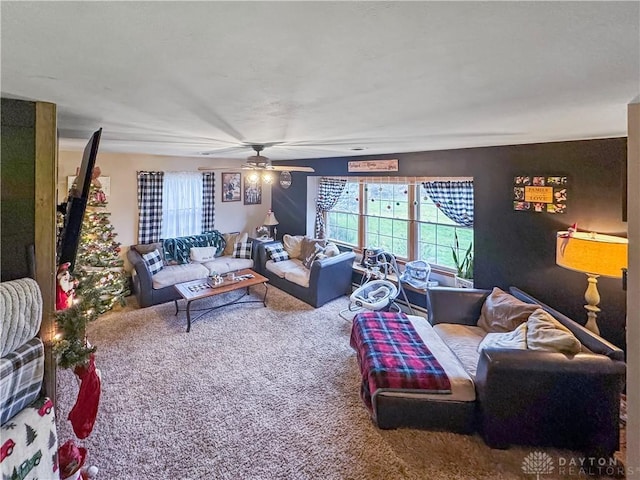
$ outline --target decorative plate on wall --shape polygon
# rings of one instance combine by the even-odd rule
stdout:
[[[292,178],[290,172],[286,171],[282,171],[280,175],[280,179],[279,181],[280,185],[283,189],[287,189],[291,186],[292,180]]]

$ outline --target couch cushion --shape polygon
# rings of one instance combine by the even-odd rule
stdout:
[[[272,260],[268,260],[265,264],[266,270],[275,274],[281,278],[285,278],[285,272],[292,271],[300,268],[304,268],[300,259],[291,259],[277,263]]]
[[[285,273],[284,278],[289,281],[305,288],[308,288],[309,286],[310,271],[306,268],[302,266],[294,269],[289,270]]]
[[[152,276],[156,275],[159,272],[163,269],[163,261],[159,251],[155,250],[148,253],[142,254],[143,259]]]
[[[246,259],[236,258],[229,256],[222,256],[208,262],[201,264],[208,269],[209,275],[219,274],[223,274],[234,271],[253,268],[254,262],[252,259]]]
[[[494,287],[493,291],[486,299],[482,307],[480,316],[477,325],[482,328],[487,332],[511,332],[522,323],[526,322],[529,317],[538,307],[532,304],[526,303],[503,291],[497,287]]]
[[[481,327],[456,324],[441,323],[441,324],[434,325],[433,329],[456,356],[467,372],[473,378],[475,378],[479,356],[478,347],[486,333]]]
[[[287,252],[291,258],[301,259],[301,253],[302,241],[304,237],[300,235],[293,236],[286,233],[283,237],[284,248]]]
[[[511,332],[495,332],[487,333],[483,340],[481,342],[478,347],[478,352],[486,348],[502,348],[523,349],[527,349],[527,323],[525,322],[517,327],[516,329]]]
[[[147,253],[149,253],[155,250],[162,251],[162,244],[161,242],[157,242],[155,243],[132,245],[131,248],[135,250],[141,255]]]
[[[303,248],[304,258],[302,259],[302,263],[305,268],[310,269],[313,262],[317,259],[327,258],[323,253],[324,249],[319,243],[313,244],[313,249],[309,249],[305,250]]]
[[[192,262],[199,263],[204,263],[212,260],[216,257],[217,247],[213,246],[207,247],[191,247],[190,252],[190,258]]]
[[[207,268],[201,264],[194,263],[192,264],[187,264],[166,266],[152,277],[153,288],[158,289],[184,282],[193,280],[206,278],[208,276],[209,272]]]
[[[536,309],[530,316],[526,323],[527,327],[527,348],[531,350],[547,351],[564,353],[572,355],[581,352],[581,343],[571,332],[571,331],[542,309]]]

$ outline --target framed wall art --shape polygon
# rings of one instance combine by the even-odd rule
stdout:
[[[554,214],[559,214],[566,213],[567,201],[568,180],[566,176],[521,175],[514,178],[513,193],[513,208],[517,211],[528,211],[540,213],[544,212]]]
[[[222,202],[235,202],[241,200],[241,177],[242,177],[241,173],[222,173]]]
[[[262,192],[262,182],[259,176],[256,176],[259,178],[251,178],[251,176],[246,176],[244,186],[244,205],[257,205],[261,204]]]

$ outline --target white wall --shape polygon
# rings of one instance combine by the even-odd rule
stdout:
[[[137,201],[137,171],[197,171],[198,167],[213,165],[215,159],[127,154],[99,153],[95,164],[100,167],[102,176],[110,177],[111,194],[108,200],[107,208],[111,213],[111,222],[117,235],[116,240],[121,243],[123,259],[129,246],[137,243],[138,214]],[[221,171],[242,172],[244,185],[245,173],[239,168],[243,161],[239,159],[236,164],[227,161],[223,164],[217,165],[226,169],[216,171],[215,188],[215,228],[222,232],[241,231],[253,234],[257,226],[261,225],[267,212],[271,207],[271,186],[263,185],[262,201],[261,205],[244,205],[242,200],[238,202],[222,202],[221,183]],[[59,151],[58,168],[58,204],[65,200],[67,193],[67,176],[74,175],[82,160],[82,151]]]

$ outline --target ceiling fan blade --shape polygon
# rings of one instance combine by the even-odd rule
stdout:
[[[277,166],[272,166],[267,169],[269,170],[278,171],[301,172],[315,172],[315,171],[312,167],[294,166],[285,166],[279,165]]]

